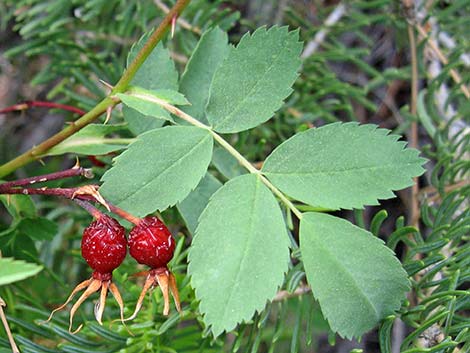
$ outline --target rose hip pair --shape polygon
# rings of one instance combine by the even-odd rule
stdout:
[[[82,256],[94,271],[91,278],[76,286],[64,304],[54,310],[49,317],[48,322],[55,312],[63,309],[73,298],[76,293],[84,289],[86,289],[71,309],[69,330],[71,330],[74,314],[81,304],[92,294],[101,289],[100,297],[94,311],[96,320],[101,324],[108,290],[113,294],[120,308],[121,322],[134,319],[141,308],[146,292],[157,285],[161,288],[164,299],[164,316],[169,314],[169,291],[173,295],[177,311],[181,311],[178,292],[174,275],[167,269],[167,264],[173,256],[175,245],[173,237],[167,228],[158,218],[150,216],[139,220],[129,234],[129,241],[125,236],[125,229],[115,219],[100,213],[97,218],[84,230],[81,244]],[[124,320],[123,313],[123,302],[118,289],[112,281],[112,271],[122,263],[126,255],[128,245],[132,257],[140,263],[151,267],[148,271],[139,272],[137,276],[146,276],[145,284],[137,302],[136,308],[132,316]],[[79,331],[83,325],[73,332]]]

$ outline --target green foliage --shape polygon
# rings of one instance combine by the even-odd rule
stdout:
[[[372,341],[365,332],[380,323],[379,339],[382,352],[450,352],[470,350],[470,336],[468,332],[469,225],[468,102],[458,85],[449,80],[449,68],[457,68],[467,86],[470,78],[461,54],[468,53],[468,2],[428,2],[426,9],[432,37],[441,31],[455,41],[455,49],[440,47],[451,61],[431,80],[426,63],[420,64],[420,88],[417,118],[407,113],[409,71],[406,61],[406,23],[398,4],[388,0],[348,2],[345,14],[331,27],[324,20],[345,1],[330,7],[315,3],[314,19],[307,17],[311,8],[300,2],[276,3],[291,28],[302,28],[289,33],[286,27],[263,28],[242,36],[246,28],[255,29],[255,18],[245,18],[234,28],[233,2],[193,0],[183,17],[189,25],[177,24],[174,37],[156,48],[121,99],[125,106],[113,110],[113,125],[91,125],[49,151],[48,155],[113,153],[126,149],[109,169],[94,168],[99,178],[105,172],[102,195],[140,216],[158,209],[177,234],[178,246],[171,268],[177,276],[184,308],[183,315],[160,316],[162,301],[158,290],[151,293],[139,317],[129,325],[132,337],[119,324],[101,327],[88,321],[79,335],[69,335],[62,316],[45,326],[34,325],[49,315],[50,295],[67,294],[66,286],[82,280],[88,271],[79,257],[80,232],[90,219],[70,204],[22,196],[0,197],[8,214],[0,215],[0,249],[3,255],[43,264],[45,270],[26,282],[1,287],[0,294],[9,304],[9,319],[22,352],[148,351],[207,352],[306,352],[326,350],[320,343],[328,333],[330,343],[336,342],[332,330],[346,337],[361,336],[365,352]],[[96,78],[114,84],[122,73],[130,43],[159,20],[163,13],[149,0],[134,2],[8,0],[0,5],[0,25],[14,18],[24,42],[7,52],[7,58],[47,56],[47,66],[35,63],[33,83],[48,83],[48,99],[60,100],[89,109],[106,92]],[[418,120],[420,144],[431,143],[427,151],[429,173],[419,181],[423,188],[420,231],[398,218],[393,229],[392,219],[404,212],[406,204],[382,202],[388,212],[354,211],[359,228],[337,217],[311,212],[315,205],[333,209],[362,208],[393,196],[392,191],[411,185],[411,178],[421,174],[424,160],[397,138]],[[128,260],[113,275],[118,286],[123,289],[128,315],[140,289],[127,274],[135,272],[135,264]],[[171,104],[185,104],[177,88],[191,104],[180,108],[203,123],[213,126],[214,131],[181,126],[160,128],[165,124],[188,125],[158,105],[161,100]],[[233,133],[222,137],[249,161],[264,162],[260,173],[246,175],[239,158],[224,146],[212,147],[215,131]],[[326,33],[314,54],[303,56],[300,68],[298,36],[308,44],[322,31]],[[400,304],[408,285],[398,260],[372,233],[385,239],[388,247],[396,251],[411,281],[410,300]],[[63,158],[48,157],[46,166],[18,172],[29,174],[56,171]],[[266,184],[271,182],[291,199],[282,199],[284,216]],[[394,135],[370,125],[324,123],[349,120],[369,122],[394,129]],[[289,206],[309,213],[303,214],[299,231]],[[118,307],[110,302],[108,321],[118,317]],[[397,343],[394,327],[407,333],[405,340]],[[82,318],[92,317],[92,303],[82,309]],[[130,49],[130,61],[149,33]],[[256,4],[241,5],[247,17]],[[188,251],[191,258],[190,277],[185,263]],[[185,228],[175,209],[164,210],[175,204],[185,223]],[[16,130],[1,129],[1,138]],[[0,350],[9,343],[0,336]],[[448,98],[442,98],[443,87],[448,88]],[[2,150],[14,150],[6,141]],[[331,327],[321,318],[322,310]],[[11,153],[0,152],[1,160]],[[271,303],[278,288],[282,290]]]
[[[139,87],[135,87],[126,94],[117,94],[116,96],[128,107],[138,112],[143,116],[152,117],[169,121],[174,123],[173,119],[167,111],[158,106],[155,102],[162,101],[172,104],[179,105],[188,105],[189,103],[183,95],[175,91],[165,89],[155,90],[147,90]],[[147,130],[151,130],[155,127],[151,125],[146,127]],[[130,127],[134,126],[129,122]],[[163,123],[163,121],[159,126],[155,126],[160,127]],[[143,121],[145,122],[145,117]]]
[[[67,153],[71,153],[87,155],[101,155],[125,149],[132,140],[128,139],[115,138],[105,137],[111,134],[125,130],[125,125],[112,125],[90,124],[72,136],[50,149],[46,155],[50,156],[57,155],[61,155]]]
[[[138,216],[144,216],[157,210],[163,210],[181,201],[195,188],[206,172],[212,153],[213,142],[211,134],[207,131],[196,127],[182,126],[174,126],[152,130],[143,134],[122,154],[115,159],[115,166],[107,171],[102,178],[103,183],[100,189],[101,193],[114,204]]]
[[[13,196],[0,195],[0,200],[3,204],[7,210],[10,215],[16,220],[17,220],[23,217],[32,217],[36,216],[36,209],[35,205],[29,196],[23,195],[11,195]]]
[[[266,304],[266,300],[272,299],[283,280],[289,259],[289,244],[282,213],[274,197],[258,177],[254,175],[245,175],[233,179],[220,188],[213,196],[201,216],[189,254],[189,264],[188,271],[191,276],[191,283],[196,291],[196,297],[201,301],[200,310],[204,315],[204,321],[211,329],[215,336],[235,328],[237,323],[251,319],[255,311],[261,312]]]
[[[307,213],[302,216],[300,227],[300,247],[308,281],[312,287],[313,294],[320,303],[323,314],[333,330],[348,338],[359,337],[364,333],[371,329],[387,316],[394,313],[400,306],[401,301],[405,300],[405,292],[409,290],[409,284],[406,273],[398,260],[382,241],[366,231],[342,219],[325,214],[315,213]]]
[[[58,227],[55,222],[53,222],[45,218],[39,217],[33,218],[22,218],[18,225],[18,230],[23,233],[27,235],[32,239],[41,241],[44,240],[51,240],[57,235],[58,231]]]
[[[178,73],[167,49],[160,43],[152,52],[144,63],[137,72],[131,82],[133,85],[142,87],[149,90],[167,89],[175,91],[178,89]],[[137,110],[123,107],[123,111],[124,119],[128,122],[130,130],[136,135],[152,129],[161,127],[163,123],[162,119],[170,120],[169,114],[161,109],[153,108],[153,112],[151,115],[147,114],[148,110],[142,108]],[[132,46],[127,58],[127,67],[130,64],[151,34],[151,31],[142,36],[139,41]],[[124,104],[129,105],[133,98],[128,97],[124,97]],[[156,117],[161,119],[154,119]]]
[[[424,170],[421,166],[425,160],[419,157],[417,150],[405,149],[406,142],[397,142],[399,136],[388,135],[389,131],[372,125],[359,125],[355,123],[333,124],[299,133],[282,144],[266,159],[262,170],[273,183],[288,195],[308,204],[333,209],[346,208],[362,208],[366,205],[376,205],[378,199],[387,199],[396,196],[390,191],[401,189],[413,184],[412,177],[422,174]]]
[[[215,73],[229,52],[228,37],[226,33],[217,27],[203,33],[186,66],[180,82],[180,90],[192,104],[188,107],[184,107],[184,111],[204,123],[208,123],[205,115],[205,110],[209,96],[209,90]]]
[[[292,91],[291,87],[297,76],[297,71],[300,65],[299,57],[302,46],[298,41],[298,31],[289,32],[287,27],[273,27],[268,30],[261,28],[251,34],[246,34],[241,40],[237,47],[230,50],[227,57],[216,71],[210,87],[209,99],[206,111],[208,121],[215,131],[223,133],[232,133],[250,129],[271,118],[274,112],[282,106],[282,102]]]
[[[222,175],[228,179],[247,173],[246,169],[242,168],[239,163],[228,151],[223,148],[219,147],[215,147],[214,149],[212,161],[213,164]]]
[[[211,173],[207,173],[194,190],[181,202],[177,206],[180,213],[184,219],[187,227],[192,234],[194,234],[197,226],[199,217],[204,209],[207,205],[212,194],[222,186],[222,183],[215,177]]]
[[[42,267],[35,264],[29,263],[19,260],[15,260],[11,258],[0,258],[0,286],[23,280],[27,278],[35,275],[42,270]]]
[[[141,66],[132,80],[131,83],[136,86],[141,86],[150,90],[165,89],[177,90],[178,86],[178,73],[176,70],[174,62],[170,57],[168,49],[164,48],[163,44],[159,43],[149,56],[142,66]],[[138,42],[132,46],[127,58],[127,68],[145,44],[152,32],[148,32],[140,38]]]

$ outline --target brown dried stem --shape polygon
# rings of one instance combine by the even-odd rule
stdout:
[[[418,69],[417,56],[416,43],[414,29],[411,24],[408,24],[408,36],[410,44],[411,62],[412,73],[411,82],[411,99],[410,112],[413,117],[417,116],[418,85]],[[414,178],[414,182],[411,189],[410,216],[410,224],[419,230],[419,219],[420,215],[418,199],[419,188],[418,183],[418,178]],[[410,147],[414,148],[418,148],[418,126],[416,121],[411,123],[410,139]]]
[[[20,352],[16,344],[10,329],[8,323],[7,319],[3,310],[3,307],[7,305],[6,304],[2,298],[0,296],[0,318],[2,322],[6,332],[13,353],[20,353]]]
[[[424,28],[419,24],[415,24],[415,28],[424,39],[426,39],[428,45],[438,58],[443,65],[448,65],[449,62],[446,56],[442,52],[437,44],[433,39],[429,37]],[[452,78],[457,85],[459,85],[460,89],[467,99],[470,99],[470,91],[467,86],[463,84],[462,79],[459,73],[454,69],[450,69],[449,71]]]

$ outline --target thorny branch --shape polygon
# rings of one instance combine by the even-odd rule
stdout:
[[[171,26],[173,19],[178,17],[190,2],[190,0],[178,0],[165,17],[136,56],[115,86],[112,92],[87,113],[55,135],[10,161],[0,167],[0,177],[7,175],[19,168],[37,159],[51,148],[61,142],[97,119],[104,113],[115,106],[118,103],[110,97],[112,95],[124,92],[140,67]]]

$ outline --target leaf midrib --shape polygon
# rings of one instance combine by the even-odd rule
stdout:
[[[347,277],[351,279],[354,286],[358,291],[362,297],[366,299],[366,303],[372,308],[374,313],[375,313],[376,320],[381,317],[380,316],[377,310],[367,295],[361,290],[361,286],[359,286],[354,276],[348,271],[346,266],[336,258],[330,250],[326,247],[325,247],[321,241],[317,241],[317,247],[322,249],[323,251],[329,255],[330,261],[331,261],[336,264],[339,268],[343,270],[343,273],[346,273]],[[317,232],[313,232],[311,233],[315,233]]]
[[[237,273],[234,284],[231,288],[227,303],[224,307],[223,318],[225,322],[226,318],[227,310],[229,308],[233,295],[235,291],[235,288],[239,282],[242,271],[243,266],[246,260],[246,253],[248,248],[248,244],[252,243],[253,239],[253,234],[252,229],[253,231],[255,220],[254,213],[253,211],[249,213],[249,223],[247,229],[247,234],[250,234],[246,239],[243,250],[239,268],[240,269]],[[251,210],[255,210],[256,203],[257,199],[257,194],[260,189],[259,187],[260,183],[258,178],[256,178],[256,183],[254,193],[252,206]]]
[[[353,168],[348,168],[340,170],[336,170],[324,171],[325,170],[317,171],[295,172],[281,172],[265,170],[265,171],[261,170],[264,174],[286,175],[325,175],[340,174],[358,171],[363,170],[369,170],[373,171],[385,169],[396,169],[405,167],[414,166],[416,163],[411,163],[395,164],[391,164],[376,166],[369,166]]]

